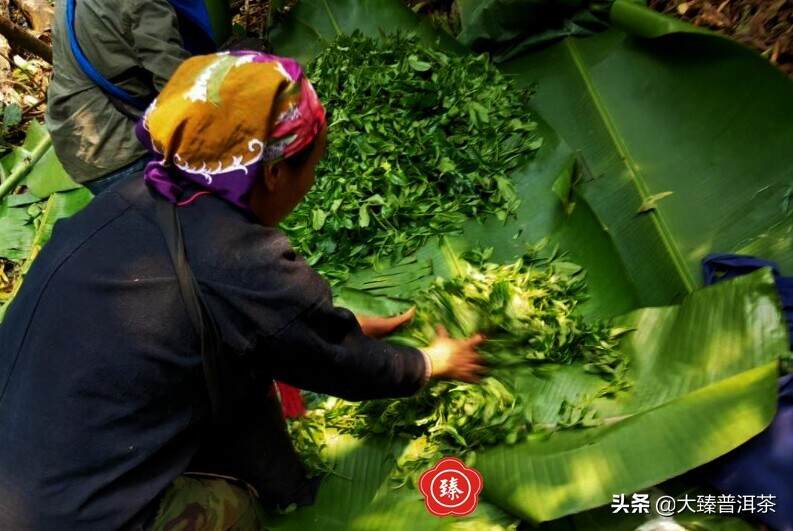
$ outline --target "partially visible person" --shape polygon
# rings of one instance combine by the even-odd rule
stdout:
[[[53,237],[33,264],[0,329],[0,529],[50,531],[265,529],[263,507],[310,503],[316,487],[292,448],[274,391],[273,379],[320,393],[361,400],[412,395],[431,379],[477,380],[484,369],[476,348],[485,338],[450,339],[441,329],[435,341],[418,350],[379,339],[410,319],[411,313],[389,319],[360,316],[334,305],[330,287],[291,247],[278,226],[313,186],[315,167],[325,151],[325,111],[299,64],[292,60],[249,51],[193,57],[182,64],[146,113],[137,130],[153,157],[140,179],[126,178],[100,195],[80,213],[56,225]]]
[[[206,22],[208,8],[201,1],[187,0],[172,3],[166,0],[125,0],[118,2],[103,0],[57,0],[53,32],[53,78],[49,87],[46,120],[57,156],[70,176],[96,193],[128,175],[140,174],[147,161],[146,151],[134,135],[134,125],[148,102],[161,90],[180,63],[194,53],[206,53],[216,50],[216,43]],[[87,68],[93,68],[98,75],[131,98],[114,96],[89,75]],[[213,12],[227,8],[227,2],[211,0]],[[216,30],[217,38],[222,38],[221,31]],[[176,11],[173,5],[178,5],[182,11]],[[71,10],[71,24],[67,16]]]

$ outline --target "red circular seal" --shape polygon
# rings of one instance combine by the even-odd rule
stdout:
[[[419,482],[419,488],[425,499],[425,505],[428,511],[434,515],[439,516],[453,515],[464,516],[473,512],[478,505],[478,497],[482,489],[483,483],[482,477],[479,472],[472,468],[468,468],[459,458],[447,457],[440,460],[435,467],[423,473]]]

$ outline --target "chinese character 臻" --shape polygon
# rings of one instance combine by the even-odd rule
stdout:
[[[457,478],[452,478],[449,480],[445,479],[441,479],[439,489],[440,487],[440,496],[448,498],[450,501],[454,501],[460,497],[464,493],[458,486]]]
[[[716,496],[712,495],[697,495],[697,512],[708,514],[714,514],[716,511]]]

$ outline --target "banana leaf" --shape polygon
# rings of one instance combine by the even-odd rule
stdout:
[[[534,162],[513,177],[524,203],[515,221],[466,225],[464,235],[470,245],[493,245],[495,259],[508,259],[541,239],[586,268],[592,296],[587,311],[596,315],[616,315],[641,306],[666,306],[637,310],[619,318],[622,325],[637,328],[622,347],[634,358],[635,389],[617,400],[597,402],[606,424],[590,430],[562,432],[529,443],[482,452],[476,464],[484,476],[487,501],[529,521],[544,521],[608,503],[612,494],[645,488],[719,456],[761,431],[774,415],[776,388],[776,357],[785,352],[785,335],[769,275],[763,272],[734,283],[697,292],[699,260],[710,251],[756,252],[790,267],[791,215],[785,202],[790,193],[791,174],[780,154],[791,143],[791,127],[778,107],[793,105],[790,82],[750,51],[717,36],[702,34],[618,0],[611,15],[636,35],[614,30],[586,39],[569,38],[549,48],[522,56],[502,66],[519,82],[537,86],[536,107],[547,123],[542,124],[545,144]],[[305,62],[337,33],[361,29],[367,34],[425,27],[397,1],[347,1],[301,2],[274,41],[278,53],[296,55]],[[552,411],[564,398],[586,396],[592,389],[588,375],[572,367],[542,375],[518,374],[515,381],[534,402],[538,415]],[[366,283],[345,287],[340,294],[352,307],[377,309],[367,294],[379,291],[379,308],[394,310],[407,302],[382,278],[373,290],[371,274]],[[323,494],[342,505],[355,496],[326,483]],[[753,79],[751,87],[728,82],[737,78]],[[327,507],[329,518],[340,518],[341,508]]]
[[[608,28],[608,10],[612,0],[566,0],[562,2],[555,0],[458,0],[457,4],[460,15],[461,31],[457,38],[461,43],[477,52],[489,52],[494,61],[501,62],[532,48],[538,47],[571,35],[582,36],[595,34]]]
[[[267,522],[268,529],[279,530],[303,530],[307,529],[371,531],[426,530],[448,531],[467,529],[487,529],[493,531],[512,528],[518,520],[488,502],[481,503],[473,514],[463,518],[455,517],[438,518],[428,513],[424,506],[422,497],[417,490],[405,489],[394,490],[389,481],[388,475],[393,464],[394,456],[404,449],[403,443],[380,440],[358,440],[348,436],[329,433],[327,439],[326,456],[335,473],[324,479],[313,505],[297,509],[285,515],[279,516],[273,515]]]
[[[35,232],[33,221],[38,212],[38,206],[29,206],[41,199],[34,194],[24,194],[10,195],[29,172],[51,149],[51,143],[48,133],[39,122],[34,120],[28,126],[25,138],[22,144],[0,159],[0,258],[17,261],[28,255]]]
[[[429,21],[420,18],[403,3],[390,0],[302,0],[290,10],[289,15],[281,24],[273,29],[270,39],[275,51],[281,55],[293,57],[304,63],[308,62],[329,42],[342,33],[350,33],[357,30],[368,36],[374,36],[399,29],[415,32],[419,37],[444,49],[464,51],[463,47],[449,35],[433,28]]]
[[[18,263],[19,270],[10,293],[4,292],[0,305],[0,321],[9,303],[18,291],[25,273],[40,250],[50,237],[55,222],[59,219],[73,215],[87,204],[92,196],[88,190],[79,186],[67,174],[56,156],[48,133],[42,124],[35,120],[29,124],[23,144],[15,148],[0,160],[0,173],[4,178],[0,186],[0,257]]]
[[[525,520],[541,523],[608,503],[614,493],[632,493],[660,483],[725,454],[764,429],[775,415],[778,359],[787,352],[787,339],[773,280],[767,270],[731,282],[699,290],[686,297],[681,305],[636,310],[613,320],[616,327],[631,331],[619,346],[631,359],[628,380],[633,383],[631,390],[614,398],[595,398],[603,382],[579,365],[544,367],[542,371],[518,369],[511,384],[531,403],[532,417],[540,426],[555,419],[565,403],[591,403],[603,424],[590,429],[555,432],[515,446],[503,446],[480,452],[475,462],[485,481],[484,495],[489,502]],[[422,261],[373,274],[364,272],[352,278],[358,298],[344,299],[350,288],[342,289],[342,300],[355,312],[378,313],[378,299],[409,301],[403,281],[412,276],[419,278],[427,264],[435,274],[455,274],[439,266],[437,257],[424,256]],[[447,253],[442,242],[436,255]],[[457,243],[456,249],[464,250],[466,243]],[[730,521],[728,528],[741,525]]]
[[[766,427],[773,417],[776,407],[778,360],[787,350],[787,338],[771,273],[765,270],[694,292],[679,305],[635,310],[614,320],[615,326],[629,331],[619,348],[630,358],[630,390],[610,398],[596,396],[603,382],[579,365],[550,365],[537,370],[528,367],[516,370],[512,384],[529,402],[534,422],[540,425],[557,416],[564,403],[587,403],[596,410],[601,423],[593,428],[542,432],[527,442],[479,451],[474,464],[484,477],[484,500],[508,513],[531,522],[544,522],[606,504],[615,493],[632,493],[655,485],[727,453]],[[321,487],[317,505],[299,510],[279,520],[285,526],[327,525],[327,521],[354,528],[373,517],[357,507],[382,508],[384,513],[374,520],[390,529],[403,529],[400,519],[411,495],[415,500],[413,508],[420,513],[421,503],[411,485],[385,495],[386,476],[399,450],[382,439],[349,442],[354,448],[385,447],[380,454],[345,455],[348,460]],[[355,311],[372,309],[360,299]],[[336,441],[331,434],[328,439],[332,448]]]
[[[48,131],[38,120],[32,120],[27,127],[25,139],[21,145],[14,148],[11,152],[0,159],[0,199],[12,194],[18,185],[24,185],[30,193],[41,199],[47,199],[52,193],[77,189],[79,185],[72,180],[60,163],[56,155]]]
[[[27,206],[10,206],[0,202],[0,258],[15,261],[23,259],[29,252],[35,231],[33,224],[33,218],[30,214]]]
[[[11,152],[0,159],[0,200],[14,192],[20,182],[28,172],[38,161],[51,146],[50,138],[43,126],[34,120],[28,128],[23,144],[14,148]]]
[[[575,189],[610,236],[642,306],[669,304],[700,285],[700,260],[711,251],[754,254],[778,261],[783,270],[793,268],[793,211],[790,207],[793,173],[786,156],[793,139],[793,83],[754,52],[725,38],[700,32],[679,31],[685,27],[634,3],[616,0],[611,15],[622,27],[635,30],[639,37],[615,30],[584,39],[570,38],[540,52],[528,54],[501,66],[519,82],[537,86],[534,104],[550,125],[585,161],[587,173]],[[735,79],[751,79],[752,83],[736,84]]]
[[[633,329],[619,347],[631,357],[630,379],[634,387],[614,399],[597,399],[594,403],[604,424],[587,430],[557,432],[547,438],[481,453],[476,464],[484,476],[486,497],[512,513],[532,521],[544,521],[608,503],[614,493],[631,493],[651,486],[707,462],[735,448],[767,426],[775,413],[777,361],[786,351],[786,336],[772,279],[766,270],[725,285],[699,290],[686,297],[681,305],[637,310],[615,320],[616,326]],[[563,398],[587,396],[592,390],[584,373],[566,368],[548,376],[518,375],[516,385],[532,398],[540,412],[558,410]]]
[[[41,199],[45,199],[54,193],[68,191],[77,189],[81,186],[73,181],[62,166],[55,153],[54,149],[50,148],[31,169],[22,182],[30,192]]]

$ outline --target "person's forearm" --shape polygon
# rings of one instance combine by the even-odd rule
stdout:
[[[294,367],[274,376],[301,388],[340,397],[349,400],[365,400],[409,396],[421,389],[429,377],[429,367],[426,361],[426,355],[417,349],[392,345],[381,341],[366,338],[366,346],[361,345],[351,348],[346,348],[344,353],[328,359],[326,363],[319,359],[310,365],[311,369]]]
[[[412,395],[424,385],[429,375],[425,354],[415,348],[396,345],[364,335],[354,315],[345,309],[321,307],[307,314],[301,319],[268,341],[261,349],[262,355],[268,357],[274,377],[301,388],[354,400],[385,398]]]

